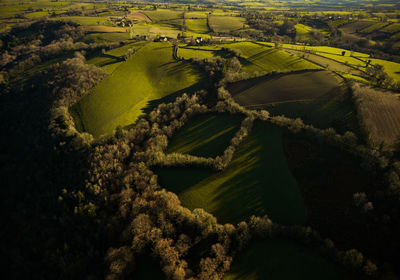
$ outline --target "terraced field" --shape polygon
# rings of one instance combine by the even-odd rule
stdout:
[[[138,116],[142,114],[144,109],[150,101],[158,99],[174,93],[178,94],[182,91],[194,86],[200,82],[201,76],[190,64],[183,62],[176,62],[172,57],[172,45],[167,42],[165,43],[150,43],[138,51],[136,55],[127,61],[119,65],[110,76],[98,84],[89,95],[82,99],[73,109],[73,110],[78,117],[76,122],[81,125],[81,128],[91,133],[96,137],[110,132],[118,126],[125,126],[134,123]]]
[[[348,279],[358,279],[349,271],[347,271],[306,248],[292,241],[280,239],[275,239],[262,242],[254,242],[246,249],[237,256],[232,265],[231,269],[226,275],[224,280],[261,280],[266,279],[275,280],[304,279],[318,280],[322,278],[327,280]]]
[[[221,223],[234,223],[252,215],[262,216],[266,214],[273,220],[279,223],[290,224],[302,224],[306,222],[307,212],[299,189],[287,165],[282,144],[281,130],[256,122],[250,135],[240,146],[234,156],[233,160],[226,170],[219,173],[210,170],[191,167],[185,168],[160,168],[156,170],[160,185],[177,194],[184,206],[190,209],[202,208],[216,216]],[[185,127],[185,136],[187,130],[195,129],[198,124],[194,122]],[[193,134],[191,140],[195,141],[198,136]],[[208,147],[214,143],[205,142]],[[197,145],[196,149],[201,148]]]

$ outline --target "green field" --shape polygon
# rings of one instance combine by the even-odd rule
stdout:
[[[84,26],[99,25],[111,25],[111,23],[108,17],[99,17],[81,16],[62,16],[58,17],[51,17],[48,19],[53,20],[70,21]]]
[[[310,32],[312,29],[312,28],[306,25],[301,24],[297,24],[296,26],[295,24],[296,34],[296,39],[302,41],[309,40],[313,39],[312,34],[311,36]]]
[[[169,143],[168,150],[169,153],[179,153],[190,154],[195,156],[210,157],[215,157],[223,154],[223,152],[228,146],[231,140],[240,126],[240,124],[244,117],[240,115],[220,114],[209,114],[205,115],[201,115],[194,118],[192,120],[173,136]]]
[[[115,32],[111,32],[109,33],[91,33],[86,35],[82,40],[86,43],[94,43],[113,42],[117,42],[124,41],[130,39],[130,35],[129,33]]]
[[[387,26],[381,29],[380,31],[389,33],[393,33],[400,32],[400,23],[394,23],[392,24]]]
[[[196,12],[186,12],[185,14],[185,18],[188,19],[207,19],[207,12],[205,11],[200,11]]]
[[[146,43],[142,42],[138,42],[136,43],[128,44],[121,47],[110,50],[103,54],[99,53],[95,56],[88,59],[86,63],[91,64],[101,67],[110,74],[120,65],[124,62],[124,61],[123,57],[128,50],[132,48],[139,48],[141,47]],[[106,34],[101,34],[103,35],[107,35],[108,33]],[[116,33],[119,34],[121,33]]]
[[[168,9],[158,9],[154,11],[143,11],[143,13],[147,15],[153,22],[162,21],[181,18],[183,17],[183,12],[181,11],[176,11]]]
[[[386,22],[379,22],[381,23],[376,23],[365,28],[360,30],[359,32],[362,33],[370,33],[378,30],[388,25],[390,23]]]
[[[149,106],[149,102],[166,96],[175,93],[180,93],[181,91],[193,86],[200,82],[201,76],[190,64],[183,62],[176,62],[172,57],[172,46],[170,42],[164,43],[151,43],[142,48],[131,58],[127,61],[119,65],[110,76],[101,82],[85,97],[72,109],[78,117],[77,122],[78,126],[96,136],[109,133],[118,126],[126,126],[135,122],[138,116],[142,114],[145,107]]]
[[[240,17],[224,16],[219,16],[211,15],[213,16],[209,16],[208,21],[209,26],[212,30],[214,32],[229,32],[241,29],[244,25],[245,19]]]
[[[302,59],[295,55],[290,54],[284,51],[250,42],[244,42],[240,43],[228,44],[224,47],[240,50],[242,54],[241,57],[242,71],[244,71],[253,74],[257,72],[264,73],[268,73],[273,71],[284,72],[294,71],[308,69],[320,69],[319,66]]]
[[[220,51],[221,53],[221,48],[216,46],[198,47],[181,46],[178,51],[178,55],[184,58],[185,59],[196,58],[194,57],[201,58],[206,58],[210,57],[217,56]]]
[[[207,19],[186,19],[186,24],[188,28],[188,30],[197,33],[205,33],[209,32],[209,29],[207,23]]]
[[[231,270],[225,275],[224,280],[291,280],[295,279],[302,280],[321,280],[319,279],[334,280],[357,279],[351,272],[347,271],[335,264],[320,256],[306,248],[292,241],[280,239],[273,239],[273,240],[253,242],[243,252],[239,253],[232,263]]]
[[[184,206],[192,210],[196,208],[202,208],[216,216],[220,223],[233,223],[238,222],[252,215],[262,216],[267,215],[275,222],[286,224],[304,224],[307,219],[307,213],[300,190],[287,165],[282,143],[282,134],[281,130],[256,121],[252,132],[238,148],[230,165],[223,171],[218,173],[205,169],[197,169],[193,167],[183,168],[157,168],[156,173],[159,177],[159,184],[168,190],[176,193]],[[191,141],[195,141],[199,136],[193,134]],[[191,129],[189,124],[185,129]]]

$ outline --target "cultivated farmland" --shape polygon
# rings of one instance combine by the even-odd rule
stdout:
[[[269,77],[252,79],[239,82],[231,85],[229,89],[236,101],[243,106],[254,108],[272,103],[278,103],[285,102],[310,100],[329,93],[334,92],[342,91],[341,82],[339,78],[326,71],[311,71],[313,72],[296,73],[284,75],[278,75]]]
[[[370,134],[371,140],[376,145],[380,145],[383,141],[389,148],[399,139],[400,133],[400,101],[398,95],[391,92],[377,89],[364,85],[356,84],[353,88],[358,105],[360,116]]]

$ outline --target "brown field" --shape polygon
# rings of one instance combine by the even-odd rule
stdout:
[[[248,107],[255,107],[269,104],[296,101],[303,101],[310,100],[334,92],[342,92],[343,88],[341,84],[342,80],[337,76],[327,71],[308,71],[306,72],[275,75],[240,81],[229,85],[228,88],[234,98],[240,105]]]
[[[127,29],[122,27],[101,26],[83,26],[85,27],[81,27],[87,32],[96,33],[123,33],[127,32]]]
[[[136,10],[132,11],[131,11],[129,15],[128,13],[128,18],[135,19],[141,21],[145,21],[147,23],[151,23],[152,21],[148,16],[139,11],[134,11]]]
[[[359,112],[370,134],[371,140],[376,144],[380,144],[383,140],[390,148],[400,136],[400,101],[398,96],[392,92],[374,88],[364,85],[356,84],[353,86],[354,96],[356,97],[359,107]]]

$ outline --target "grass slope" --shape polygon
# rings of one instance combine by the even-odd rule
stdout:
[[[317,280],[321,279],[330,280],[335,280],[339,279],[346,280],[355,279],[353,274],[349,272],[302,246],[295,243],[296,242],[280,239],[275,239],[261,242],[254,242],[247,248],[237,256],[232,265],[231,269],[224,278],[224,280],[261,280],[265,279],[274,280],[290,280],[294,279],[303,280]]]
[[[224,223],[228,222],[233,223],[238,222],[252,215],[262,216],[267,215],[276,222],[287,224],[302,224],[306,222],[307,212],[299,189],[287,165],[283,149],[281,131],[276,128],[270,127],[263,123],[257,122],[248,138],[238,148],[230,165],[224,171],[217,173],[210,170],[191,168],[160,168],[156,170],[160,185],[177,194],[184,206],[190,209],[202,208],[216,216],[220,222]]]
[[[226,114],[209,114],[197,116],[193,119],[172,137],[169,143],[168,152],[185,153],[197,156],[208,157],[215,157],[222,154],[223,152],[229,145],[231,140],[240,126],[241,122],[244,118],[243,116]]]
[[[310,33],[312,29],[312,28],[306,25],[301,24],[297,24],[295,25],[296,33],[296,39],[299,40],[303,41],[305,40],[309,40],[313,39],[312,35]]]
[[[124,126],[132,124],[143,111],[150,101],[162,98],[170,94],[175,93],[193,86],[199,82],[201,78],[199,73],[189,64],[184,62],[176,62],[172,57],[172,45],[168,42],[164,43],[152,43],[148,44],[139,50],[132,58],[118,66],[111,75],[96,86],[89,95],[83,98],[74,108],[75,112],[79,117],[83,128],[97,137],[103,134],[109,133],[119,125]]]

